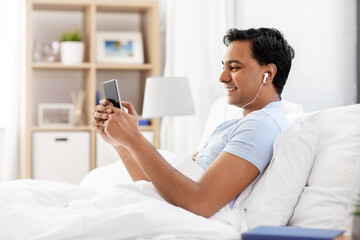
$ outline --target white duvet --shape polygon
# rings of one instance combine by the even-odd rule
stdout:
[[[85,177],[80,186],[56,182],[26,179],[0,183],[0,239],[30,239],[35,240],[48,239],[135,239],[240,239],[240,233],[246,229],[240,208],[231,209],[227,206],[218,212],[211,220],[194,214],[183,209],[172,205],[163,200],[151,183],[145,181],[131,182],[122,165],[118,162],[91,172]],[[182,156],[177,158],[173,163],[183,173],[194,179],[202,175],[202,169],[192,162],[189,157]]]

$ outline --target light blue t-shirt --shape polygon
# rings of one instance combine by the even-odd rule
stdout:
[[[270,103],[260,110],[254,111],[241,118],[226,121],[217,127],[205,143],[195,158],[195,162],[204,169],[207,169],[222,151],[224,151],[240,157],[248,161],[257,167],[261,174],[269,163],[273,154],[273,147],[274,141],[277,135],[288,127],[289,125],[284,112],[280,101]]]
[[[226,121],[217,127],[199,151],[195,158],[195,162],[201,167],[206,170],[222,151],[224,151],[240,157],[248,161],[257,167],[261,174],[267,166],[272,158],[274,141],[278,134],[285,130],[289,125],[280,101],[270,103],[260,110],[254,111],[241,118]],[[228,204],[232,208],[237,198],[237,197]]]

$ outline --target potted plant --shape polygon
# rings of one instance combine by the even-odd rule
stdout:
[[[354,213],[353,225],[352,232],[352,240],[360,240],[360,200],[359,202]]]
[[[81,37],[78,31],[72,30],[71,30],[63,34],[62,34],[60,47],[61,61],[62,63],[68,65],[74,64],[78,64],[83,62],[84,48],[84,44],[81,40]]]

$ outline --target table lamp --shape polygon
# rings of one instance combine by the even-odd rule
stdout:
[[[192,97],[188,79],[187,77],[150,77],[146,79],[144,99],[143,105],[142,118],[155,118],[160,117],[171,116],[188,115],[195,114],[195,110]]]

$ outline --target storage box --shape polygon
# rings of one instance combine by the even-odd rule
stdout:
[[[97,134],[96,137],[96,167],[100,167],[115,162],[119,160],[119,157],[117,153],[114,148],[103,140],[99,134]],[[140,131],[143,135],[149,142],[153,144],[154,140],[154,133],[151,131]]]
[[[36,179],[41,179],[61,181],[75,184],[79,184],[81,180],[90,170],[90,132],[36,132],[32,134],[33,142],[33,177]]]
[[[99,134],[96,134],[96,167],[101,167],[117,161],[119,160],[119,157],[117,153],[113,147],[109,144],[105,142]]]

